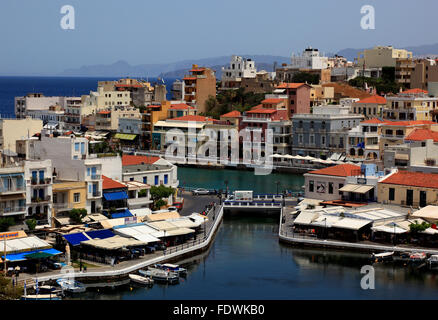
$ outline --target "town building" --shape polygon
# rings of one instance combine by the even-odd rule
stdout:
[[[171,101],[165,101],[160,104],[154,104],[147,106],[145,110],[141,114],[141,148],[146,150],[153,149],[157,149],[157,147],[154,143],[153,136],[154,128],[154,124],[161,120],[165,120],[168,118],[169,110],[171,106]]]
[[[415,207],[423,207],[430,205],[438,204],[438,174],[434,173],[429,173],[405,171],[398,171],[393,173],[378,183],[378,201],[385,204],[390,204]]]
[[[412,52],[402,49],[396,49],[391,46],[377,46],[372,49],[367,49],[362,52],[358,52],[357,64],[359,67],[372,68],[396,67],[396,63],[397,59],[412,59]]]
[[[297,55],[293,54],[291,58],[291,63],[288,67],[295,69],[327,69],[329,66],[329,58],[321,55],[318,49],[309,47],[303,51],[301,55]]]
[[[381,160],[379,143],[382,132],[381,125],[384,121],[375,118],[363,121],[357,126],[348,131],[348,135],[346,147],[347,159],[349,161],[358,161],[362,162],[366,160],[369,161],[377,161]]]
[[[43,128],[43,121],[39,119],[23,118],[25,119],[0,119],[0,150],[8,150],[12,152],[16,152],[16,141],[24,139],[30,137],[38,133],[40,133]]]
[[[175,103],[172,101],[170,106],[168,110],[168,118],[175,118],[190,115],[196,115],[197,113],[197,109],[184,103]]]
[[[244,91],[245,93],[249,92],[257,94],[258,93],[271,93],[274,89],[275,82],[274,84],[275,72],[274,75],[264,70],[262,70],[257,72],[255,78],[242,78],[241,81],[240,86]]]
[[[386,96],[387,104],[383,111],[383,118],[391,120],[401,120],[399,121],[408,120],[410,121],[415,120],[434,120],[433,112],[438,106],[438,97],[429,97],[426,90],[418,89],[410,89],[397,94],[398,95]]]
[[[3,164],[0,168],[0,217],[13,217],[18,220],[24,220],[27,214],[26,201],[26,183],[24,175],[24,163],[15,163]]]
[[[103,193],[102,202],[102,207],[103,213],[109,217],[113,218],[119,218],[123,217],[127,214],[128,206],[127,200],[129,195],[127,195],[128,189],[126,185],[119,182],[103,175],[102,176],[102,189]],[[128,213],[128,217],[133,215]]]
[[[334,99],[334,88],[332,87],[324,87],[320,85],[311,85],[310,94],[310,105],[311,107],[321,105],[327,105],[332,103]]]
[[[273,98],[282,99],[286,99],[286,107],[288,111],[288,117],[290,117],[294,114],[306,114],[310,113],[310,96],[311,86],[307,84],[303,83],[282,83],[277,86],[272,95],[266,95],[265,97],[266,99]]]
[[[363,114],[366,119],[369,119],[383,116],[383,111],[386,106],[387,101],[386,98],[382,97],[378,95],[375,95],[370,97],[362,99],[352,104],[352,113],[357,114]]]
[[[395,82],[398,84],[403,85],[407,89],[411,88],[415,88],[411,84],[412,73],[414,72],[416,66],[416,62],[411,58],[404,58],[406,59],[399,58],[401,59],[396,59],[395,72]]]
[[[85,209],[86,207],[87,190],[85,181],[59,181],[55,179],[58,177],[54,177],[52,189],[53,195],[53,216],[55,219],[69,213],[73,209]]]
[[[341,106],[331,105],[327,106],[314,106],[312,114],[295,114],[292,118],[292,128],[293,132],[292,137],[292,155],[309,156],[324,159],[328,158],[335,153],[344,154],[348,132],[352,128],[358,126],[363,119],[363,115],[353,115],[349,113],[350,108]]]
[[[196,66],[198,65],[194,65],[190,71],[190,75],[187,75],[183,78],[184,82],[184,100],[188,104],[192,106],[196,106],[199,112],[205,113],[206,109],[206,104],[207,99],[211,96],[216,98],[216,78],[213,70],[209,68],[201,67]]]
[[[248,78],[255,79],[257,71],[255,66],[255,62],[250,59],[245,59],[239,56],[233,55],[231,58],[230,65],[227,67],[222,67],[222,71],[221,84],[222,89],[236,89],[241,87],[241,82],[242,78]]]
[[[411,84],[410,88],[414,89],[416,88],[424,90],[428,90],[428,83],[433,82],[438,82],[438,66],[435,59],[425,59],[420,61],[415,64],[415,68],[411,72]]]

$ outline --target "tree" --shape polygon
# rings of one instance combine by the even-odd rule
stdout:
[[[30,220],[26,220],[26,223],[29,229],[30,230],[34,230],[37,224],[37,221],[34,219],[28,219]]]
[[[423,221],[421,224],[415,223],[409,224],[410,232],[415,234],[416,233],[423,231],[424,231],[429,228],[430,228],[431,225],[430,224]]]
[[[70,219],[76,223],[78,223],[78,224],[82,223],[82,219],[87,215],[87,210],[85,209],[72,209],[69,214]]]
[[[163,199],[163,198],[167,198],[174,193],[174,189],[170,187],[167,187],[163,185],[159,185],[161,186],[152,186],[150,190],[150,192],[153,203],[154,208],[159,208],[162,206],[166,204],[166,203]],[[163,200],[164,202],[164,204],[163,205]]]
[[[0,232],[4,232],[8,230],[10,226],[14,225],[15,222],[13,218],[11,217],[7,217],[9,218],[0,218]]]
[[[0,275],[0,300],[18,300],[24,293],[24,288],[20,286],[15,286],[15,288],[12,284],[12,280],[5,277],[3,276],[5,275]]]

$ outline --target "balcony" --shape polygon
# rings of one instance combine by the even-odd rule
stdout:
[[[137,206],[147,205],[153,202],[147,197],[140,197],[138,198],[134,198],[128,199],[128,206],[131,208]]]
[[[24,214],[26,211],[26,207],[24,206],[19,206],[17,207],[12,207],[0,208],[0,215],[2,216],[6,216],[20,214]]]
[[[16,187],[8,188],[1,187],[0,190],[0,195],[5,195],[19,193],[24,193],[26,191],[24,186],[20,187]]]
[[[88,198],[101,198],[101,192],[99,191],[93,191],[95,192],[88,193]]]
[[[31,203],[41,203],[50,202],[51,198],[51,196],[44,196],[43,198],[37,197],[36,198],[34,197],[31,198]]]
[[[65,210],[70,210],[74,207],[69,203],[54,203],[53,205],[53,209],[58,210],[56,211]]]
[[[31,184],[34,185],[42,185],[51,184],[52,182],[52,178],[46,178],[42,179],[31,179]]]
[[[101,176],[101,175],[96,174],[94,175],[89,176],[91,177],[91,180],[100,180]]]

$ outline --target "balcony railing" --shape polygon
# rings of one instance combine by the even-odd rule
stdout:
[[[94,198],[97,197],[101,197],[101,192],[99,191],[95,191],[89,194],[91,198],[92,197]]]
[[[1,187],[0,189],[0,193],[8,193],[21,192],[25,192],[25,187],[23,186],[21,187],[17,187],[7,188]]]
[[[32,203],[34,203],[49,202],[51,200],[51,196],[43,196],[45,197],[40,198],[42,197],[33,197],[31,200]]]
[[[34,185],[39,185],[50,184],[52,183],[52,179],[50,178],[45,178],[43,179],[31,179],[31,184]]]
[[[91,175],[91,179],[94,180],[100,180],[101,176],[102,175],[94,174],[96,175]]]
[[[17,207],[12,207],[0,208],[0,215],[5,214],[18,213],[27,211],[25,206],[19,206]]]

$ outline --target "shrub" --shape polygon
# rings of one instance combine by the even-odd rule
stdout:
[[[37,224],[37,221],[34,219],[28,219],[30,220],[26,220],[26,223],[29,229],[30,230],[34,230]]]
[[[7,217],[9,218],[0,218],[0,232],[4,232],[8,230],[10,226],[14,225],[15,223],[14,219],[11,217]]]
[[[87,210],[85,209],[72,209],[69,214],[70,219],[74,221],[76,223],[82,223],[82,219],[87,215]]]

